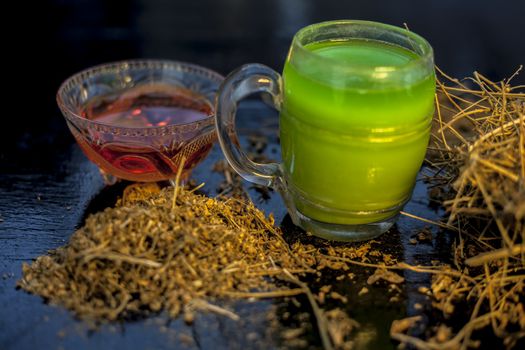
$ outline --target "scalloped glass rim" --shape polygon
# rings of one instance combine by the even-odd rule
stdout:
[[[140,59],[135,60],[125,60],[101,64],[83,70],[74,74],[65,80],[58,89],[56,97],[57,103],[67,120],[75,125],[79,124],[83,127],[89,126],[101,132],[127,136],[153,136],[189,132],[202,129],[207,126],[214,124],[214,113],[205,119],[193,122],[162,126],[140,127],[122,127],[111,125],[96,121],[87,119],[79,115],[64,101],[63,95],[74,86],[81,84],[89,77],[103,73],[123,71],[123,69],[138,68],[150,68],[152,69],[175,68],[185,73],[199,75],[217,83],[217,91],[225,77],[214,71],[204,67],[190,63],[170,60]],[[210,101],[213,107],[214,101]]]

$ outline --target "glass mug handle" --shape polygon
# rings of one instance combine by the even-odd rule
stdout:
[[[247,64],[234,71],[226,77],[219,90],[216,109],[216,124],[220,145],[227,160],[237,173],[249,182],[264,186],[273,187],[277,177],[280,177],[280,165],[276,163],[262,164],[251,161],[240,147],[235,130],[235,121],[237,106],[240,100],[254,93],[268,93],[271,97],[271,102],[279,112],[281,103],[281,77],[277,72],[261,64]]]
[[[273,106],[280,112],[282,100],[282,80],[280,75],[270,68],[261,64],[248,64],[242,66],[228,75],[220,87],[217,99],[216,110],[216,126],[220,145],[227,160],[236,172],[249,182],[273,188],[279,192],[283,199],[293,222],[297,225],[299,221],[294,204],[287,190],[286,181],[280,164],[276,163],[261,164],[250,160],[240,146],[235,128],[235,121],[237,106],[240,100],[254,93],[265,93],[269,95]]]

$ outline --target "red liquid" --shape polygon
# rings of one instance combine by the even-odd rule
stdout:
[[[170,179],[175,177],[183,155],[185,157],[183,173],[183,178],[187,177],[191,169],[207,155],[211,149],[216,137],[213,127],[213,121],[209,116],[213,114],[213,109],[207,99],[188,90],[160,84],[153,84],[137,87],[119,95],[109,95],[90,100],[80,115],[86,118],[109,127],[104,128],[91,124],[85,131],[73,128],[73,132],[89,159],[96,163],[103,172],[125,179],[136,181],[156,181]],[[187,124],[202,121],[205,125],[199,128]]]

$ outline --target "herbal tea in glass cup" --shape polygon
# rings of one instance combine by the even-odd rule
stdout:
[[[175,179],[180,164],[184,164],[181,179],[186,180],[194,166],[208,155],[216,139],[213,102],[223,77],[208,69],[190,64],[172,61],[146,60],[135,60],[110,63],[94,67],[76,74],[65,81],[57,92],[57,101],[72,133],[87,157],[97,164],[107,184],[113,183],[118,179],[146,182]]]
[[[435,79],[432,48],[421,36],[398,27],[367,21],[340,20],[310,25],[300,30],[294,37],[285,63],[282,77],[269,68],[258,64],[245,65],[229,75],[222,84],[218,97],[216,122],[220,144],[226,157],[235,170],[248,181],[272,187],[279,191],[295,224],[321,237],[334,240],[354,241],[372,238],[386,232],[394,223],[400,211],[411,195],[419,169],[422,164],[429,139],[430,125],[434,109]],[[282,164],[260,164],[252,162],[230,137],[234,131],[235,110],[237,102],[244,97],[254,93],[268,94],[280,113],[280,133]]]

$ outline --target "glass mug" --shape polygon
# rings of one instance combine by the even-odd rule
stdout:
[[[217,98],[216,123],[220,145],[231,166],[244,178],[250,182],[274,188],[281,194],[293,223],[318,236],[331,240],[354,241],[369,239],[386,232],[394,223],[401,209],[409,199],[426,152],[434,108],[435,78],[432,48],[425,39],[407,30],[384,24],[365,21],[341,20],[314,24],[301,29],[294,37],[286,60],[282,77],[270,68],[259,64],[248,64],[231,73],[222,84]],[[266,95],[280,112],[280,137],[283,164],[259,164],[249,160],[235,140],[235,114],[238,101],[254,93]]]

